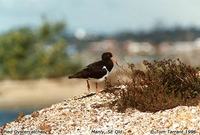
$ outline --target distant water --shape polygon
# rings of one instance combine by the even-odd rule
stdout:
[[[15,120],[20,112],[22,112],[27,115],[27,114],[31,114],[34,110],[30,109],[26,110],[0,110],[0,126],[4,125],[4,124]]]

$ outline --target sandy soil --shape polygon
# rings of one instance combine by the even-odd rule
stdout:
[[[0,82],[0,109],[4,108],[8,109],[29,108],[40,108],[49,105],[53,103],[59,102],[70,97],[77,96],[88,92],[87,89],[85,80],[70,80],[67,78],[63,78],[59,79],[49,79],[33,80],[17,81],[9,80],[5,80]],[[95,89],[93,85],[94,84],[91,84],[93,89]]]

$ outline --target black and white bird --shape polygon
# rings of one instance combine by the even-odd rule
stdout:
[[[116,63],[117,62],[112,59],[113,56],[111,52],[106,52],[102,54],[102,58],[101,60],[88,65],[87,67],[82,70],[76,73],[75,74],[68,77],[70,79],[74,78],[87,79],[87,83],[88,91],[90,91],[89,79],[90,80],[91,80],[95,82],[96,82],[96,92],[98,92],[98,82],[100,82],[104,81],[111,71],[113,69],[114,63]]]

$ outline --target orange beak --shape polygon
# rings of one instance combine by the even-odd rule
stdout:
[[[113,62],[114,63],[117,65],[118,65],[117,60],[115,58],[111,58],[111,59]]]

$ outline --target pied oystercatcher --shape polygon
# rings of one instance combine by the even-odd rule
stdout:
[[[87,84],[88,90],[90,93],[90,89],[89,80],[95,81],[96,83],[96,92],[98,92],[98,82],[100,82],[104,81],[111,71],[114,65],[114,63],[118,63],[112,59],[112,53],[110,52],[106,52],[102,54],[102,58],[101,60],[88,65],[87,67],[82,70],[76,73],[75,74],[68,77],[70,79],[74,78],[87,79]]]

